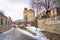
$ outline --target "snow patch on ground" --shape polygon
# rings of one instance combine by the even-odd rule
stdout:
[[[35,36],[28,32],[19,28],[18,29],[18,30],[25,34],[30,36],[34,38],[37,38]]]
[[[40,29],[30,25],[26,25],[28,26],[26,28],[36,34],[35,37],[36,35],[37,40],[50,40],[48,39],[47,38],[43,33],[42,34]]]

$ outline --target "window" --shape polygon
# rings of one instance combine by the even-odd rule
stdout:
[[[10,22],[8,20],[8,25],[10,25]]]
[[[6,21],[6,26],[7,24],[7,19]]]
[[[0,26],[1,24],[1,17],[0,19]]]
[[[3,25],[3,19],[1,17],[1,25]]]
[[[8,20],[8,26],[10,24]]]

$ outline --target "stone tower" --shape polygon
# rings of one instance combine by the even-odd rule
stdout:
[[[27,8],[24,8],[24,13],[23,11],[24,15],[24,20],[26,26],[27,23]]]
[[[30,22],[34,21],[35,19],[35,14],[34,10],[30,9],[27,11],[27,21]]]
[[[24,8],[24,16],[25,24],[27,24],[27,23],[34,26],[36,25],[35,13],[34,10],[30,9],[28,11],[27,8]]]

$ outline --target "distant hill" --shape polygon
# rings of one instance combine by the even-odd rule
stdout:
[[[19,20],[14,21],[14,23],[24,22],[25,21],[21,19]]]

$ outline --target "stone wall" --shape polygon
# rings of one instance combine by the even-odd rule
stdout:
[[[39,28],[45,30],[43,31],[48,31],[54,33],[54,32],[60,34],[60,16],[56,16],[55,18],[53,17],[54,18],[49,18],[38,20],[38,26]]]

